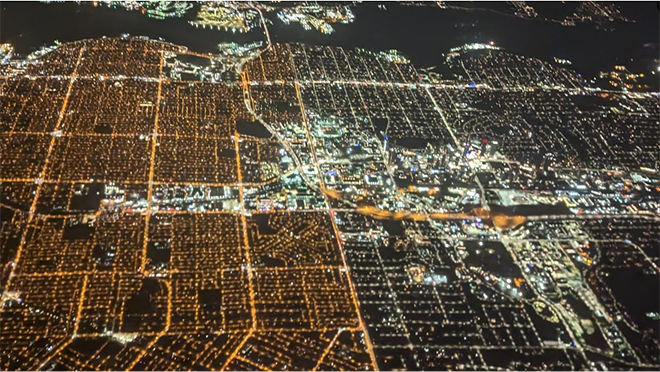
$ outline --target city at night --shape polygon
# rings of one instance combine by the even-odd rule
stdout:
[[[299,1],[1,1],[0,12],[0,371],[516,371],[660,371],[660,2]]]

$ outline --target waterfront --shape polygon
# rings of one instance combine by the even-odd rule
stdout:
[[[285,25],[273,15],[269,16],[273,23],[269,28],[273,42],[299,42],[318,45],[330,45],[348,48],[365,48],[375,51],[398,49],[419,67],[439,66],[444,61],[443,54],[453,47],[474,42],[492,42],[512,52],[551,61],[555,57],[573,61],[572,67],[587,77],[595,76],[599,71],[612,68],[613,64],[625,64],[635,70],[647,71],[654,66],[658,53],[658,35],[643,31],[659,28],[656,3],[641,3],[636,6],[618,4],[624,13],[637,22],[633,23],[616,22],[616,32],[604,31],[591,24],[579,24],[574,27],[565,27],[556,23],[521,19],[513,16],[481,11],[468,11],[387,4],[387,10],[378,9],[376,4],[361,3],[353,7],[355,21],[350,24],[342,24],[335,27],[336,32],[329,35],[313,31],[306,31],[299,25]],[[74,3],[3,3],[0,41],[12,43],[19,54],[26,54],[43,45],[52,45],[54,40],[62,42],[106,36],[115,37],[126,33],[137,36],[147,36],[186,46],[197,52],[215,52],[217,44],[225,42],[247,43],[264,39],[262,33],[257,28],[245,34],[194,28],[188,24],[198,9],[192,9],[184,18],[154,19],[136,12]]]

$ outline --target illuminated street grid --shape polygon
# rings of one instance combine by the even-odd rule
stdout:
[[[514,92],[506,90],[473,90],[449,89],[432,91],[437,101],[457,110],[447,113],[460,140],[491,138],[499,140],[503,151],[510,160],[527,161],[538,153],[555,152],[560,155],[555,159],[555,167],[568,168],[622,169],[642,167],[657,168],[660,161],[657,155],[660,138],[657,129],[658,106],[657,99],[644,94],[619,94],[611,92],[593,93],[562,88],[557,90],[537,89],[532,91]],[[459,102],[466,106],[459,107]]]
[[[400,231],[394,233],[386,224],[344,209],[345,205],[331,200],[369,335],[380,369],[541,368],[579,369],[604,367],[623,368],[626,363],[656,363],[649,334],[633,335],[601,313],[630,318],[629,310],[599,299],[604,289],[595,282],[590,266],[614,249],[590,230],[590,225],[606,218],[597,215],[547,216],[531,216],[526,226],[500,241],[503,231],[458,220],[441,222],[400,222]],[[307,177],[319,177],[327,188],[351,195],[352,200],[371,202],[382,208],[415,210],[413,192],[405,192],[408,201],[390,199],[394,186],[388,179],[399,165],[392,163],[393,155],[408,159],[407,152],[387,151],[387,141],[376,140],[379,131],[392,139],[410,137],[441,140],[456,136],[457,144],[486,139],[502,143],[498,151],[505,156],[505,167],[527,167],[548,151],[559,155],[552,159],[552,168],[570,180],[587,178],[599,185],[613,168],[654,167],[657,136],[651,121],[657,119],[657,106],[648,95],[591,92],[575,74],[554,67],[539,75],[542,62],[503,53],[499,62],[507,70],[483,68],[481,79],[497,77],[505,82],[474,90],[461,85],[415,84],[418,78],[410,63],[388,64],[364,51],[346,51],[341,48],[290,45],[297,81],[292,88],[287,83],[250,82],[256,110],[295,150],[303,164],[318,164]],[[306,145],[306,136],[290,118],[274,109],[293,95],[299,92],[312,142],[312,151]],[[647,240],[640,244],[654,255],[627,256],[629,266],[645,260],[647,281],[657,280],[657,246]],[[530,183],[524,174],[502,178],[512,186],[543,190],[559,185]],[[597,132],[577,138],[584,123],[588,130],[595,121],[603,128],[616,127],[634,133],[630,136]],[[657,219],[631,216],[625,211],[612,207],[612,212],[631,219],[613,220],[613,226],[657,223]],[[259,64],[287,50],[277,45],[246,69],[249,76],[258,76]],[[472,179],[474,169],[455,168],[452,177],[475,189],[480,185]],[[644,156],[628,156],[615,138],[631,138]],[[420,204],[442,211],[459,207],[446,201],[433,208],[433,199],[421,195]],[[437,148],[428,152],[439,155],[439,167],[452,167],[451,153]],[[582,209],[607,211],[607,203],[597,207],[586,196],[575,199]],[[561,230],[565,236],[531,238],[516,234]],[[636,320],[627,323],[655,327],[639,310]],[[602,100],[618,102],[620,110],[602,111]],[[503,187],[490,181],[486,184],[487,196]],[[535,283],[539,279],[557,285],[554,289]],[[549,197],[541,193],[531,197],[539,201]],[[563,130],[551,121],[568,122]],[[262,97],[277,97],[270,104]],[[561,305],[549,305],[555,297]],[[632,325],[634,333],[642,330]]]
[[[167,44],[137,39],[100,39],[68,44],[51,54],[25,77],[2,79],[2,151],[3,213],[3,271],[9,275],[2,301],[18,294],[20,301],[2,309],[2,369],[39,369],[53,367],[73,369],[278,369],[359,370],[375,368],[366,346],[346,268],[342,262],[335,233],[327,213],[309,212],[254,214],[244,211],[243,189],[266,184],[281,175],[277,142],[242,136],[236,130],[236,121],[251,119],[242,100],[243,87],[229,84],[191,84],[160,79],[164,53],[186,50]],[[196,200],[193,208],[186,197]]]
[[[458,52],[449,63],[462,80],[440,82],[420,73],[399,54],[303,45],[271,45],[240,69],[239,83],[210,83],[161,79],[165,53],[192,53],[178,46],[132,38],[85,41],[62,46],[24,76],[2,79],[2,146],[3,217],[0,234],[3,239],[2,265],[9,278],[2,311],[2,368],[287,370],[292,369],[588,369],[657,368],[658,344],[648,330],[657,327],[657,299],[643,300],[657,288],[659,258],[657,240],[658,182],[640,167],[658,168],[657,95],[593,90],[574,73],[531,59],[503,52]],[[244,123],[265,128],[266,136],[240,135]],[[515,206],[539,208],[524,217]],[[627,291],[631,282],[640,283],[638,291]],[[403,146],[411,138],[423,145]]]

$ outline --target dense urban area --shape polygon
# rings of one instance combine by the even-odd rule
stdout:
[[[260,40],[249,44],[221,43],[213,54],[149,37],[125,35],[57,43],[25,56],[15,56],[11,43],[3,44],[0,71],[0,284],[0,370],[659,370],[660,361],[660,95],[641,82],[645,75],[620,65],[596,78],[584,77],[564,59],[543,60],[510,52],[492,42],[470,43],[446,51],[438,71],[421,68],[399,51],[272,41],[266,12],[285,24],[300,23],[304,30],[326,34],[354,19],[350,5],[203,4],[189,26],[238,33],[259,32]],[[120,6],[156,18],[180,17],[193,7],[188,3],[96,2],[79,6]],[[566,27],[589,20],[606,27],[606,19],[630,22],[613,4],[584,3],[575,14],[557,22]],[[509,2],[517,17],[539,18],[531,3]],[[412,3],[408,6],[453,7],[450,2]]]

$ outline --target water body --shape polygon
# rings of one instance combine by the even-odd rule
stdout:
[[[170,18],[163,20],[154,19],[135,11],[128,11],[121,7],[114,9],[103,6],[95,7],[90,4],[62,3],[47,4],[34,2],[12,3],[3,2],[1,8],[0,41],[13,43],[17,53],[25,55],[44,45],[53,45],[54,40],[65,42],[89,38],[118,37],[125,33],[135,36],[146,36],[156,39],[161,38],[171,43],[188,46],[192,51],[205,52],[216,52],[218,43],[228,42],[247,43],[264,39],[262,30],[258,29],[242,34],[194,27],[187,22],[194,19],[196,12],[195,8],[191,9],[184,18]]]
[[[614,32],[597,29],[594,24],[579,24],[575,27],[565,27],[553,22],[534,21],[490,12],[440,9],[433,7],[414,7],[388,3],[387,10],[379,10],[376,4],[363,3],[354,7],[355,23],[334,25],[335,33],[327,36],[316,31],[306,31],[298,24],[285,25],[271,14],[269,18],[274,22],[269,28],[273,42],[298,42],[375,50],[397,49],[413,60],[417,67],[440,65],[444,59],[442,55],[453,47],[472,42],[490,42],[516,53],[548,60],[556,57],[572,60],[574,69],[586,76],[595,76],[599,71],[617,64],[625,64],[639,71],[648,73],[657,67],[660,22],[658,6],[655,2],[618,3],[624,15],[637,21],[633,23],[616,22]],[[240,44],[264,39],[260,28],[244,34],[196,28],[187,24],[196,12],[191,10],[183,19],[157,20],[133,11],[72,3],[58,3],[48,4],[3,2],[1,7],[0,41],[14,44],[18,53],[25,54],[43,45],[52,45],[54,40],[68,41],[105,36],[119,36],[124,33],[164,39],[200,52],[214,52],[218,43],[234,41]],[[547,14],[553,9],[560,13],[566,9],[559,3],[554,6],[543,5],[537,8],[542,15]],[[471,3],[470,7],[482,7],[506,11],[505,4],[487,4]]]

